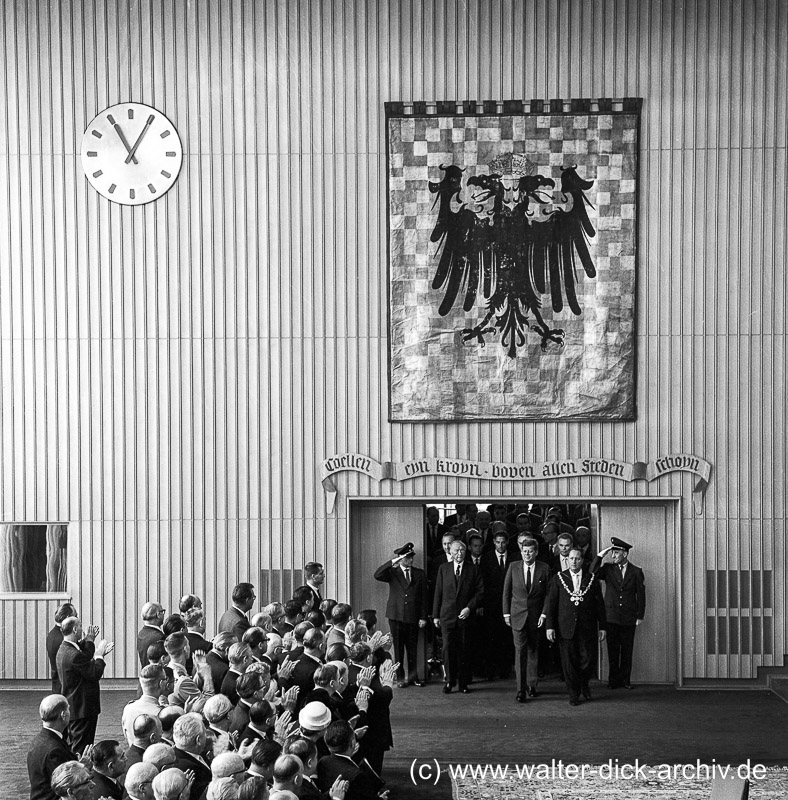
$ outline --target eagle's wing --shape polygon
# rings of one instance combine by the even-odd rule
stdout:
[[[458,194],[458,185],[449,179],[448,173],[442,182],[429,184],[430,191],[436,194],[440,203],[438,219],[431,235],[431,241],[438,243],[439,262],[432,284],[432,289],[444,289],[444,296],[439,308],[439,313],[442,317],[449,313],[461,291],[465,290],[462,306],[466,312],[473,308],[480,288],[484,297],[489,298],[495,282],[495,271],[496,259],[491,247],[494,240],[493,224],[480,217],[464,204],[458,211],[451,210],[451,198]]]
[[[544,292],[544,265],[549,275],[550,291],[553,309],[557,312],[562,311],[564,295],[572,312],[577,315],[581,314],[576,292],[577,279],[576,258],[580,260],[587,277],[595,277],[596,271],[587,243],[588,238],[596,234],[588,216],[586,204],[590,205],[583,191],[593,187],[593,181],[583,181],[573,167],[563,171],[561,191],[572,198],[572,206],[566,211],[559,209],[554,213],[544,233],[552,233],[541,249],[544,255],[534,254],[534,270],[537,288]],[[543,257],[546,264],[541,264]]]

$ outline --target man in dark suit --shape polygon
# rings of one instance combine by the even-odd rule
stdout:
[[[604,600],[607,623],[607,646],[609,661],[609,675],[608,688],[614,689],[620,687],[631,689],[632,657],[636,628],[643,621],[646,607],[646,594],[643,570],[627,560],[632,545],[616,537],[611,537],[612,545],[599,553],[592,562],[590,570],[600,580],[605,582]],[[611,555],[612,563],[601,563],[607,552]]]
[[[313,628],[304,633],[304,651],[296,661],[295,666],[290,676],[281,680],[281,684],[286,690],[295,686],[299,686],[298,701],[298,710],[303,705],[306,697],[314,686],[313,676],[317,668],[323,663],[322,648],[325,637],[321,630]]]
[[[304,567],[303,572],[306,583],[305,586],[311,591],[313,600],[312,607],[314,609],[319,610],[320,604],[323,600],[322,591],[322,586],[325,580],[325,570],[323,565],[318,562],[308,562]]]
[[[113,800],[122,800],[124,790],[123,779],[126,769],[125,755],[117,740],[102,740],[92,748],[90,756],[93,767],[93,778],[95,785],[95,798],[109,798]]]
[[[417,652],[418,648],[419,630],[426,627],[429,613],[428,606],[428,591],[426,573],[421,569],[413,566],[415,552],[413,543],[408,543],[395,551],[395,557],[378,568],[374,574],[374,579],[389,584],[389,594],[386,612],[394,648],[394,661],[399,664],[400,689],[409,685],[424,686],[418,678]],[[407,653],[407,672],[405,672],[405,653]]]
[[[569,554],[574,544],[572,535],[567,533],[563,533],[558,536],[556,544],[556,550],[549,555],[548,565],[553,575],[569,569]]]
[[[60,764],[75,760],[77,756],[67,746],[64,737],[70,718],[68,699],[58,693],[44,697],[39,708],[39,714],[42,721],[42,727],[31,744],[27,754],[27,766],[30,783],[30,800],[54,800],[55,795],[51,788],[51,775]]]
[[[176,760],[174,766],[183,771],[193,770],[195,776],[190,795],[195,800],[199,800],[204,794],[212,779],[212,772],[203,755],[207,744],[207,734],[205,727],[197,714],[185,714],[177,719],[173,727]]]
[[[58,650],[63,640],[63,636],[61,628],[62,622],[69,617],[77,616],[76,608],[70,603],[64,603],[56,610],[54,618],[55,624],[52,629],[48,632],[46,639],[46,649],[51,669],[52,689],[53,694],[60,694],[62,690],[61,683],[57,672],[56,659]]]
[[[492,550],[483,554],[481,564],[482,577],[484,586],[483,605],[484,610],[483,619],[485,635],[485,661],[486,677],[491,681],[496,675],[502,678],[509,678],[514,657],[512,636],[504,621],[503,614],[503,591],[506,574],[510,564],[521,559],[518,551],[516,556],[509,552],[507,533],[499,530],[494,537]]]
[[[437,574],[433,605],[433,622],[443,635],[443,647],[442,654],[446,681],[443,691],[448,694],[458,682],[461,693],[470,693],[471,666],[469,649],[470,617],[482,601],[483,585],[480,569],[465,559],[466,547],[461,541],[453,541],[450,552],[452,560],[442,565]]]
[[[426,513],[426,519],[424,529],[424,552],[428,558],[441,551],[441,539],[446,529],[444,525],[440,523],[438,509],[432,506],[427,508]]]
[[[549,640],[559,642],[564,677],[569,693],[569,703],[574,706],[579,704],[579,696],[581,692],[587,700],[591,700],[590,681],[597,661],[597,631],[599,642],[605,639],[605,610],[599,583],[591,573],[582,569],[583,555],[579,549],[571,549],[569,555],[569,569],[554,576],[549,588],[545,604],[547,635]]]
[[[355,746],[355,735],[350,725],[344,721],[335,721],[328,726],[324,739],[332,755],[321,758],[318,764],[318,785],[321,791],[328,792],[340,777],[349,783],[344,800],[374,800],[387,796],[388,792],[381,792],[385,783],[368,765],[360,766],[352,759]]]
[[[526,703],[526,696],[537,697],[539,639],[545,619],[543,609],[550,582],[550,571],[547,565],[537,560],[538,542],[525,533],[517,538],[523,560],[510,565],[505,578],[503,592],[502,611],[505,624],[511,627],[515,654],[515,666],[517,685],[516,702]]]
[[[100,711],[100,682],[105,666],[105,657],[114,649],[114,643],[101,640],[96,646],[93,641],[99,629],[95,627],[89,627],[87,636],[82,640],[82,623],[78,617],[68,617],[62,624],[63,640],[57,655],[57,669],[63,688],[63,694],[69,702],[70,720],[68,732],[70,748],[75,752],[82,753],[87,746],[93,744],[98,718]]]
[[[215,690],[220,689],[224,678],[229,669],[229,659],[227,654],[230,647],[238,641],[233,633],[225,632],[216,634],[212,642],[212,646],[206,656],[206,660],[210,668],[214,687]]]
[[[232,593],[232,607],[223,614],[218,623],[217,632],[232,632],[240,643],[246,629],[252,626],[247,614],[252,608],[256,599],[256,594],[253,584],[244,582],[236,585]]]
[[[147,602],[142,606],[141,615],[144,624],[138,633],[136,646],[141,667],[145,667],[149,663],[147,652],[149,646],[158,641],[164,641],[165,637],[162,627],[165,617],[165,608],[157,602]]]

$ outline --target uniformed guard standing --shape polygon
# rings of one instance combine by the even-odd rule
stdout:
[[[413,566],[414,556],[414,543],[408,543],[395,551],[395,557],[378,568],[374,574],[375,579],[389,584],[389,596],[386,612],[393,643],[395,662],[400,664],[399,687],[404,688],[409,685],[424,686],[423,682],[418,679],[417,658],[419,630],[426,627],[428,615],[428,593],[426,573],[421,569]],[[403,672],[405,661],[405,650],[407,654],[407,673]]]
[[[636,628],[643,621],[646,607],[646,596],[644,574],[641,568],[629,562],[628,558],[632,545],[616,537],[611,537],[611,546],[601,551],[591,564],[590,571],[605,582],[604,604],[607,622],[607,645],[609,660],[609,673],[608,688],[613,689],[621,687],[632,689],[631,680],[632,658]],[[602,563],[602,559],[609,553],[612,562]]]

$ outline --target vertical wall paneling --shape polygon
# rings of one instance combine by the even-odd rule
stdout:
[[[326,516],[317,464],[330,453],[356,450],[386,461],[438,455],[506,461],[598,456],[642,461],[667,452],[695,452],[715,465],[702,516],[691,508],[692,477],[676,474],[645,485],[601,479],[490,484],[435,477],[379,484],[349,472],[336,477],[341,494],[362,497],[461,496],[681,497],[682,677],[756,677],[758,667],[783,663],[785,640],[785,312],[787,288],[786,113],[788,10],[782,2],[522,0],[327,0],[321,3],[122,0],[7,1],[0,15],[0,442],[8,457],[0,478],[0,519],[5,522],[59,519],[69,522],[69,592],[85,617],[100,622],[119,646],[108,673],[134,675],[133,641],[140,604],[154,596],[170,608],[186,590],[203,595],[213,624],[236,581],[265,575],[270,586],[290,587],[309,558],[326,562],[328,593],[341,597],[350,590],[347,505]],[[636,421],[390,425],[387,420],[385,128],[382,103],[397,100],[605,97],[643,97],[640,161]],[[85,126],[102,109],[126,99],[149,103],[169,115],[184,141],[184,167],[172,191],[151,205],[129,208],[111,204],[92,190],[82,174],[78,151]],[[45,677],[45,663],[22,655],[26,640],[13,619],[31,613],[37,642],[47,627],[54,601],[3,600],[2,676]],[[747,608],[739,590],[710,612],[705,595],[706,575],[771,570],[772,610]],[[771,653],[756,631],[769,614],[774,621]],[[737,652],[717,652],[724,626]]]

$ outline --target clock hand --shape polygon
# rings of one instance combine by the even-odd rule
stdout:
[[[133,158],[136,151],[150,126],[154,120],[154,115],[150,115],[147,120],[145,125],[132,148],[131,149],[124,163],[129,163]]]
[[[130,147],[119,125],[115,120],[112,115],[108,115],[108,119],[113,126],[125,148],[130,153]],[[133,162],[136,164],[138,163],[136,158],[133,158]],[[127,164],[129,160],[127,158],[126,162]]]

